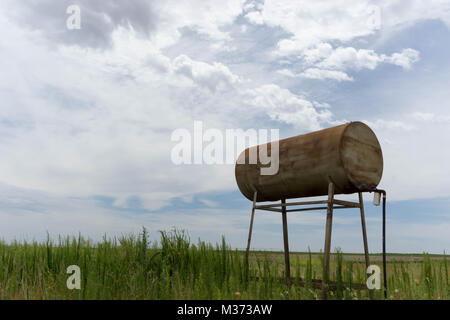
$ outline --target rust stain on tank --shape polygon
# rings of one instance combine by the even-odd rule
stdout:
[[[280,140],[279,145],[279,169],[277,174],[265,176],[260,174],[261,163],[249,164],[249,148],[241,153],[240,158],[245,157],[245,164],[236,164],[235,171],[236,180],[240,190],[248,199],[252,200],[254,191],[258,192],[257,201],[273,201],[284,199],[326,195],[329,181],[334,182],[336,189],[336,193],[350,193],[371,190],[377,186],[381,179],[383,168],[383,161],[381,147],[374,133],[368,126],[361,122],[350,122],[342,125],[302,135]],[[252,147],[258,150],[263,145]],[[270,143],[267,152],[271,154]]]

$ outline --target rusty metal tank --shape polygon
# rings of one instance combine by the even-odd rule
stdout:
[[[377,138],[373,131],[364,123],[356,121],[323,130],[279,140],[279,169],[277,174],[271,175],[261,175],[260,169],[262,165],[259,161],[255,164],[249,164],[249,151],[253,148],[258,148],[265,145],[256,146],[248,148],[241,153],[235,167],[235,175],[238,186],[243,195],[250,200],[253,200],[254,192],[257,191],[257,201],[274,201],[285,199],[327,195],[329,182],[333,182],[335,186],[335,194],[347,194],[375,189],[381,180],[383,168],[383,160],[381,148]],[[270,144],[267,145],[270,154]]]

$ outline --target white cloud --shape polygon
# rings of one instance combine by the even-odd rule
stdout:
[[[244,239],[245,235],[247,216],[244,212],[237,210],[232,211],[214,207],[214,202],[206,199],[205,203],[210,208],[191,209],[167,211],[162,214],[148,213],[144,212],[137,214],[126,206],[113,208],[98,199],[79,197],[69,197],[31,189],[18,188],[13,186],[0,183],[0,221],[7,222],[0,224],[0,231],[3,239],[11,240],[16,239],[23,239],[32,240],[37,236],[37,240],[45,240],[47,230],[54,239],[59,235],[76,235],[80,232],[83,237],[89,237],[99,241],[106,232],[108,237],[140,232],[143,226],[147,227],[153,239],[158,236],[158,230],[168,230],[175,226],[186,229],[196,240],[198,236],[214,241],[219,241],[222,234],[232,235],[236,234]],[[241,244],[237,240],[236,245]]]
[[[385,58],[385,61],[392,64],[397,65],[405,69],[410,69],[413,63],[414,63],[420,60],[419,59],[420,55],[418,51],[410,48],[406,49],[405,49],[400,53],[395,53],[390,56]]]
[[[265,111],[272,119],[284,122],[295,126],[304,130],[316,130],[321,128],[323,122],[326,122],[331,119],[331,112],[325,109],[319,112],[310,101],[307,100],[300,96],[294,94],[288,90],[281,88],[277,85],[273,84],[268,84],[254,89],[248,90],[247,93],[250,97],[248,103]]]
[[[306,78],[315,79],[333,79],[339,81],[353,81],[353,78],[349,76],[345,73],[341,71],[327,70],[315,68],[308,68],[299,75]]]
[[[416,119],[417,120],[427,121],[431,121],[435,119],[435,115],[432,113],[430,113],[416,112],[412,114],[412,117]]]
[[[251,14],[247,14],[251,22],[263,22],[269,26],[280,27],[292,34],[291,38],[281,40],[278,44],[279,51],[283,54],[293,54],[316,44],[333,40],[348,41],[360,36],[366,36],[374,33],[373,26],[369,24],[371,1],[342,1],[344,0],[323,2],[299,1],[291,2],[293,1],[266,0],[261,11],[255,11]]]
[[[345,73],[341,71],[329,70],[314,68],[309,68],[299,74],[302,77],[313,79],[333,79],[339,81],[353,81],[353,78],[349,76]]]
[[[307,49],[302,52],[303,58],[307,64],[313,64],[324,59],[325,58],[329,57],[333,52],[333,47],[328,43],[319,43],[314,47]]]
[[[382,55],[377,54],[374,50],[360,49],[356,49],[352,47],[340,47],[333,49],[331,45],[322,43],[315,47],[304,51],[303,56],[306,65],[313,65],[313,67],[309,67],[298,73],[292,71],[287,69],[278,70],[277,73],[290,77],[300,77],[312,79],[333,79],[339,81],[353,81],[353,78],[343,71],[349,70],[358,71],[362,69],[368,69],[373,70],[381,63],[388,63],[396,65],[409,70],[413,64],[419,60],[419,52],[413,49],[405,49],[400,53],[395,53],[390,56]]]
[[[382,26],[388,29],[393,28],[405,28],[419,21],[440,19],[442,21],[450,28],[450,3],[446,0],[431,0],[427,1],[423,0],[411,0],[406,2],[402,0],[382,0],[375,3],[380,6],[382,14]]]
[[[242,13],[245,0],[232,0],[228,1],[212,0],[206,2],[201,0],[181,1],[176,0],[158,1],[135,0],[132,5],[126,6],[121,5],[119,0],[107,3],[97,0],[81,0],[77,1],[82,13],[82,31],[72,32],[64,28],[67,17],[65,13],[67,7],[73,3],[69,0],[60,0],[55,4],[53,0],[29,1],[22,1],[6,0],[1,2],[2,11],[33,30],[37,30],[50,40],[61,43],[98,48],[107,48],[111,44],[110,37],[117,27],[132,28],[140,34],[151,39],[154,46],[158,48],[164,48],[174,44],[178,41],[183,30],[187,28],[212,41],[219,41],[230,40],[230,34],[223,29],[230,25]]]
[[[106,52],[76,47],[62,47],[57,51],[41,45],[38,37],[32,38],[21,29],[2,20],[2,27],[7,29],[13,41],[1,53],[0,63],[3,73],[0,83],[6,90],[1,92],[2,106],[0,151],[9,155],[0,162],[1,180],[13,185],[66,195],[85,196],[99,194],[125,199],[130,196],[136,196],[151,209],[167,203],[170,198],[209,189],[212,185],[207,182],[203,184],[194,183],[194,175],[199,179],[208,178],[219,169],[210,167],[186,169],[184,178],[180,181],[180,168],[174,168],[170,161],[170,133],[174,128],[191,126],[193,117],[188,105],[178,104],[172,94],[173,88],[181,85],[180,81],[170,73],[171,61],[159,53],[148,40],[137,38],[129,31],[118,29],[114,39],[114,48]],[[214,185],[221,188],[230,183],[227,179],[222,179]],[[218,70],[230,75],[223,66],[217,65]],[[10,41],[7,36],[1,41]],[[154,68],[155,63],[162,67]],[[216,75],[219,82],[223,79]]]
[[[233,0],[224,2],[219,0],[213,1],[204,1],[200,0],[186,1],[171,0],[169,1],[154,2],[155,10],[158,14],[159,21],[156,34],[153,38],[159,48],[166,47],[175,43],[180,38],[180,30],[183,28],[190,28],[201,34],[208,36],[212,40],[221,41],[230,39],[228,32],[222,30],[225,26],[229,25],[242,13],[245,0]]]
[[[352,47],[338,47],[327,57],[324,60],[317,64],[318,67],[335,69],[342,70],[352,69],[359,70],[365,68],[373,70],[384,58],[381,57],[372,50],[361,49],[357,50]]]
[[[189,78],[199,85],[207,88],[212,91],[229,88],[235,84],[239,83],[241,81],[238,76],[234,74],[225,65],[216,62],[211,64],[199,61],[194,61],[185,55],[180,55],[173,60],[173,69],[175,73],[181,74]]]
[[[259,11],[250,11],[252,12],[248,12],[245,16],[248,20],[250,22],[254,24],[260,25],[264,23],[264,21],[263,17]]]
[[[322,103],[315,101],[312,102],[315,107],[318,108],[326,108],[328,109],[332,107],[327,103]]]
[[[322,80],[327,79],[331,79],[339,81],[353,81],[353,78],[349,76],[345,72],[333,70],[329,70],[316,68],[309,68],[299,73],[294,73],[287,69],[282,69],[277,71],[278,73],[289,77],[293,77],[313,79]]]
[[[372,128],[376,130],[395,129],[405,130],[407,131],[411,130],[415,128],[413,125],[406,123],[402,121],[394,120],[390,120],[378,119],[374,121],[372,121],[364,120],[364,122]]]
[[[265,0],[263,6],[245,14],[250,23],[263,24],[274,27],[280,27],[292,36],[278,41],[278,53],[282,55],[292,55],[299,54],[321,43],[338,42],[344,43],[358,38],[376,34],[384,29],[399,28],[410,25],[420,20],[431,19],[440,19],[450,26],[450,3],[445,0],[435,0],[429,1],[413,0],[406,3],[402,0],[390,0],[378,1],[362,0],[314,1],[300,0],[295,2],[287,0]]]
[[[427,112],[415,112],[411,114],[411,115],[413,119],[423,122],[428,123],[444,124],[450,122],[450,115],[443,115],[441,114],[437,115],[433,113]]]
[[[427,114],[416,114],[412,117],[405,113],[400,119],[380,119],[373,121],[365,121],[375,132],[380,142],[383,151],[384,165],[383,176],[380,187],[388,190],[388,196],[390,200],[421,199],[443,197],[448,197],[447,189],[450,187],[450,183],[445,179],[450,173],[447,164],[450,158],[450,153],[446,146],[446,139],[449,135],[448,122],[437,122],[435,116]]]
[[[277,70],[277,73],[282,75],[294,78],[294,77],[299,76],[290,70],[288,69],[279,69],[281,70]]]
[[[234,190],[233,166],[174,166],[170,161],[171,147],[170,136],[175,128],[191,128],[194,120],[202,120],[209,126],[221,129],[240,127],[240,117],[233,116],[246,107],[245,100],[259,101],[244,114],[249,117],[254,114],[307,129],[318,128],[331,117],[331,111],[317,112],[312,103],[277,86],[257,87],[249,97],[248,90],[253,85],[232,72],[224,63],[199,61],[182,54],[170,59],[151,41],[132,30],[120,27],[113,32],[111,49],[104,51],[74,46],[60,46],[56,49],[45,46],[43,38],[29,34],[9,21],[1,20],[1,27],[10,33],[1,40],[10,43],[0,54],[0,65],[4,76],[0,80],[2,87],[10,89],[1,92],[3,104],[1,121],[12,125],[1,125],[0,152],[9,155],[0,162],[1,180],[20,187],[26,187],[62,195],[86,196],[101,195],[113,197],[117,206],[126,208],[136,200],[146,209],[156,209],[167,204],[173,197],[188,197],[192,194],[214,190]],[[261,126],[244,120],[246,125]],[[33,59],[29,60],[29,52],[33,52]],[[275,102],[278,107],[267,107]]]
[[[87,24],[83,25],[83,35],[90,45],[100,38],[111,45],[93,48],[84,42],[67,42],[62,38],[68,34],[55,27],[66,16],[56,18],[52,15],[59,10],[47,10],[49,2],[31,15],[32,27],[16,17],[21,15],[25,6],[15,1],[0,4],[0,71],[1,103],[0,124],[0,180],[9,182],[2,190],[4,208],[0,207],[2,234],[48,229],[73,233],[80,230],[99,234],[106,230],[118,232],[139,229],[142,224],[163,229],[182,223],[188,229],[204,232],[213,226],[212,233],[232,233],[248,223],[246,211],[233,210],[233,216],[219,208],[208,208],[199,212],[173,212],[136,218],[133,206],[154,210],[171,202],[176,197],[192,203],[196,193],[236,190],[232,166],[175,166],[170,163],[170,133],[177,128],[191,129],[193,120],[203,120],[208,127],[224,128],[281,126],[285,134],[296,134],[342,123],[341,118],[362,117],[375,130],[381,141],[386,161],[383,184],[389,191],[389,199],[447,196],[450,154],[445,147],[445,137],[449,137],[447,109],[448,89],[436,90],[435,75],[419,79],[413,88],[413,79],[381,87],[388,79],[371,79],[374,88],[357,88],[357,81],[344,85],[358,89],[349,93],[335,90],[342,86],[334,83],[305,82],[304,78],[350,81],[357,78],[354,72],[364,69],[372,70],[383,63],[410,69],[419,59],[419,52],[411,48],[381,53],[370,42],[370,48],[359,48],[373,38],[394,36],[393,29],[401,29],[423,19],[440,19],[448,24],[448,1],[413,1],[411,6],[397,0],[380,2],[383,26],[380,30],[367,23],[371,1],[267,1],[263,4],[228,1],[152,2],[152,21],[148,24],[147,12],[135,12],[133,8],[121,11],[119,6],[107,8],[106,15],[114,15],[105,26],[105,34],[98,34]],[[107,195],[120,210],[103,210],[90,198],[94,195]],[[349,107],[336,108],[334,104],[347,99],[351,106],[356,105],[352,98],[362,101],[360,109]],[[319,218],[293,218],[294,223],[323,224]],[[280,235],[266,232],[260,242],[268,245]],[[277,72],[292,78],[286,79],[271,72],[275,65],[290,66]],[[271,224],[276,222],[276,216],[264,216],[263,220]],[[439,82],[448,83],[448,73],[442,72]],[[94,6],[90,8],[88,17],[98,17]],[[216,205],[204,196],[200,201],[211,206]],[[38,190],[38,195],[27,192],[25,188]],[[253,26],[242,24],[241,16]],[[135,16],[130,26],[125,22]],[[323,239],[318,232],[313,239]],[[73,197],[85,199],[76,202]]]
[[[390,56],[380,55],[373,50],[360,49],[358,50],[352,47],[338,47],[327,57],[324,60],[317,64],[317,67],[341,70],[354,69],[352,70],[368,69],[372,70],[376,68],[379,63],[385,62],[400,66],[405,69],[410,69],[413,63],[417,62],[419,59],[419,52],[411,48],[405,49],[400,53],[395,53]]]
[[[280,40],[277,44],[277,49],[276,54],[282,56],[296,55],[300,55],[305,51],[312,47],[315,43],[316,41],[306,36],[305,36],[300,39],[284,39]]]
[[[212,208],[218,207],[219,205],[219,204],[213,201],[206,199],[200,199],[199,201],[205,205],[206,206]]]
[[[280,27],[291,35],[278,41],[276,52],[277,56],[295,56],[308,67],[302,72],[297,72],[304,77],[315,79],[335,79],[339,81],[348,81],[352,78],[342,71],[349,70],[374,69],[382,62],[396,65],[409,70],[413,64],[419,60],[419,52],[411,48],[405,49],[399,53],[394,53],[390,56],[376,53],[373,49],[358,49],[341,45],[355,39],[365,37],[377,33],[384,18],[383,14],[384,6],[390,6],[385,3],[380,4],[370,1],[328,1],[322,2],[300,1],[277,1],[267,0],[261,8],[249,12],[245,15],[249,22],[258,25],[265,24],[272,27]],[[442,7],[443,3],[436,1],[435,6]],[[331,43],[338,44],[334,49]],[[292,76],[283,71],[285,75]],[[334,70],[342,72],[332,72]]]

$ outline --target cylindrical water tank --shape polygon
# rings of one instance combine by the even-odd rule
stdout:
[[[253,200],[254,191],[257,191],[257,201],[273,201],[284,199],[327,195],[329,182],[333,182],[335,186],[335,194],[345,194],[373,190],[381,180],[383,168],[383,160],[381,148],[377,138],[372,130],[362,122],[350,122],[342,125],[314,132],[285,139],[279,140],[279,171],[273,175],[261,175],[260,167],[269,167],[260,163],[254,164],[249,163],[249,153],[261,147],[268,147],[270,156],[270,144],[256,146],[248,148],[241,153],[235,167],[235,174],[237,183],[240,190],[249,200]]]

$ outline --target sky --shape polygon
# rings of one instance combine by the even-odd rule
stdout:
[[[175,145],[171,134],[178,129],[193,131],[194,121],[202,121],[204,127],[224,131],[228,129],[279,129],[280,139],[353,121],[363,121],[375,131],[383,150],[384,170],[380,186],[388,192],[388,252],[450,252],[450,149],[447,144],[450,131],[450,0],[329,1],[247,0],[214,1],[194,0],[187,1],[49,0],[3,0],[0,8],[0,239],[44,240],[47,231],[53,236],[82,234],[93,239],[139,232],[144,225],[155,240],[159,230],[185,229],[193,240],[218,242],[223,234],[233,248],[244,248],[246,244],[251,204],[237,189],[233,164],[176,164],[171,161],[171,152]],[[290,249],[298,251],[323,249],[325,213],[293,213],[288,216]],[[332,248],[340,248],[345,252],[363,252],[359,212],[350,209],[337,211],[334,216]],[[268,212],[256,212],[252,248],[278,251],[283,248],[281,216]],[[365,195],[365,201],[370,252],[381,252],[381,209],[371,204],[371,195]],[[66,9],[72,5],[79,7],[80,28],[69,28],[74,12]]]

